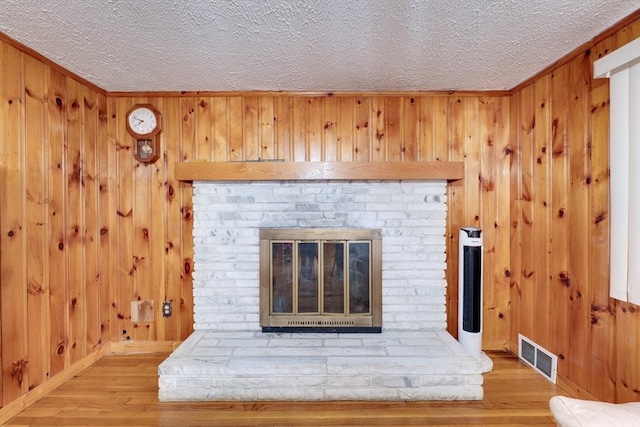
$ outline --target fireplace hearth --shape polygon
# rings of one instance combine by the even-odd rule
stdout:
[[[446,331],[446,181],[333,181],[276,181],[194,182],[194,333],[159,367],[161,401],[237,400],[454,400],[482,399],[482,370],[480,362],[467,353]],[[282,327],[295,311],[299,322],[339,322],[359,322],[369,317],[372,327],[380,328],[380,333],[320,333],[262,332],[264,317],[274,315],[268,327]],[[344,234],[354,230],[373,230],[379,238],[324,236],[304,237],[278,236],[261,240],[261,229],[336,230]],[[369,267],[357,267],[352,274],[371,275],[370,280],[355,279],[358,298],[350,299],[351,287],[343,287],[349,264],[363,263],[363,252],[368,252]],[[280,283],[290,286],[288,280],[261,278],[261,263],[265,257],[275,276],[297,277],[297,291],[281,292]],[[342,271],[341,287],[335,287],[330,274],[339,277]],[[276,297],[261,303],[261,293]],[[343,252],[350,252],[349,241],[354,244],[352,259]],[[379,261],[379,274],[373,267]]]

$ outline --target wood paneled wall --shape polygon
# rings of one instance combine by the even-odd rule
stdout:
[[[594,396],[602,400],[622,402],[640,400],[640,312],[636,306],[608,298],[609,274],[609,135],[609,85],[606,79],[593,80],[593,61],[640,36],[640,22],[636,20],[563,64],[514,91],[511,105],[514,158],[512,169],[511,291],[512,317],[510,339],[515,350],[519,332],[559,356],[558,372],[565,386],[581,394]]]
[[[465,161],[467,178],[449,185],[448,260],[448,329],[457,334],[457,295],[458,229],[466,224],[483,228],[485,264],[484,348],[514,350],[519,332],[561,356],[559,374],[567,387],[611,401],[640,400],[640,321],[637,307],[608,299],[608,81],[590,79],[592,60],[639,35],[637,21],[591,49],[508,94],[346,94],[315,96],[300,94],[171,94],[147,96],[107,94],[5,38],[0,40],[0,365],[2,369],[0,401],[5,405],[112,341],[162,342],[184,340],[192,330],[192,220],[190,183],[175,181],[174,162],[199,159],[221,161],[267,159],[294,161]],[[136,102],[150,102],[163,113],[162,158],[149,166],[134,161],[124,122],[126,112]],[[153,302],[154,322],[132,323],[132,301],[145,308]],[[163,319],[160,308],[162,301],[173,302],[173,316]]]
[[[0,312],[2,384],[0,392],[4,404],[12,401],[100,347],[111,339],[108,307],[110,297],[108,265],[102,263],[109,254],[111,243],[104,220],[108,211],[108,147],[106,143],[106,96],[84,85],[6,42],[0,44],[0,206]]]
[[[291,161],[463,161],[467,159],[467,175],[473,178],[451,184],[449,191],[449,259],[457,267],[457,231],[463,224],[485,228],[486,262],[486,280],[496,284],[487,295],[487,346],[503,349],[508,345],[509,317],[509,280],[505,273],[508,269],[509,246],[497,244],[509,240],[509,211],[499,207],[509,203],[510,180],[509,118],[510,98],[505,94],[483,95],[388,95],[320,96],[256,94],[249,96],[196,96],[135,97],[120,96],[108,99],[108,122],[109,144],[116,152],[113,168],[118,184],[114,209],[118,214],[112,227],[118,234],[112,269],[119,296],[115,330],[134,330],[131,338],[149,340],[186,338],[191,322],[191,197],[190,185],[174,180],[172,164],[178,161],[222,161],[272,159]],[[165,154],[157,163],[147,166],[134,161],[129,148],[131,140],[125,129],[124,116],[134,103],[151,103],[164,115],[161,144]],[[132,325],[126,304],[130,299],[152,300],[157,303],[165,298],[180,303],[180,320],[159,318],[155,324]],[[456,267],[448,270],[449,290],[449,325],[454,334],[457,327],[457,271]],[[180,333],[168,335],[167,327]]]

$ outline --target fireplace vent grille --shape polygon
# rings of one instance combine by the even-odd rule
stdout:
[[[350,320],[330,321],[332,320],[314,320],[310,321],[298,320],[291,320],[287,322],[287,326],[355,326],[355,322]]]

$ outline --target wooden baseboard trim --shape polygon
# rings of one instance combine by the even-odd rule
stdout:
[[[179,341],[121,341],[119,342],[111,342],[109,354],[125,354],[148,353],[155,353],[172,352],[182,343]]]
[[[42,384],[31,390],[0,409],[0,425],[5,423],[48,393],[92,365],[103,357],[110,351],[110,344],[105,344],[96,351],[86,356]]]
[[[601,401],[586,390],[567,378],[559,374],[557,376],[557,385],[571,396],[571,397],[588,400]]]
[[[125,341],[123,342],[112,342],[104,345],[96,351],[88,355],[37,387],[31,390],[0,409],[0,425],[2,425],[25,409],[50,392],[89,367],[107,355],[118,355],[142,353],[158,353],[171,352],[176,349],[181,342],[173,341],[153,341],[141,342]]]
[[[503,340],[492,340],[486,341],[485,339],[482,343],[482,349],[488,351],[492,351],[511,352],[511,349],[509,345],[509,341]]]

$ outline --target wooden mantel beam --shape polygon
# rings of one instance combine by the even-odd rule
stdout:
[[[176,163],[175,168],[176,179],[183,181],[273,181],[306,180],[433,180],[437,179],[450,181],[464,178],[464,162],[419,162],[415,161],[403,162],[293,162],[271,161],[223,162],[210,162],[195,161]]]

